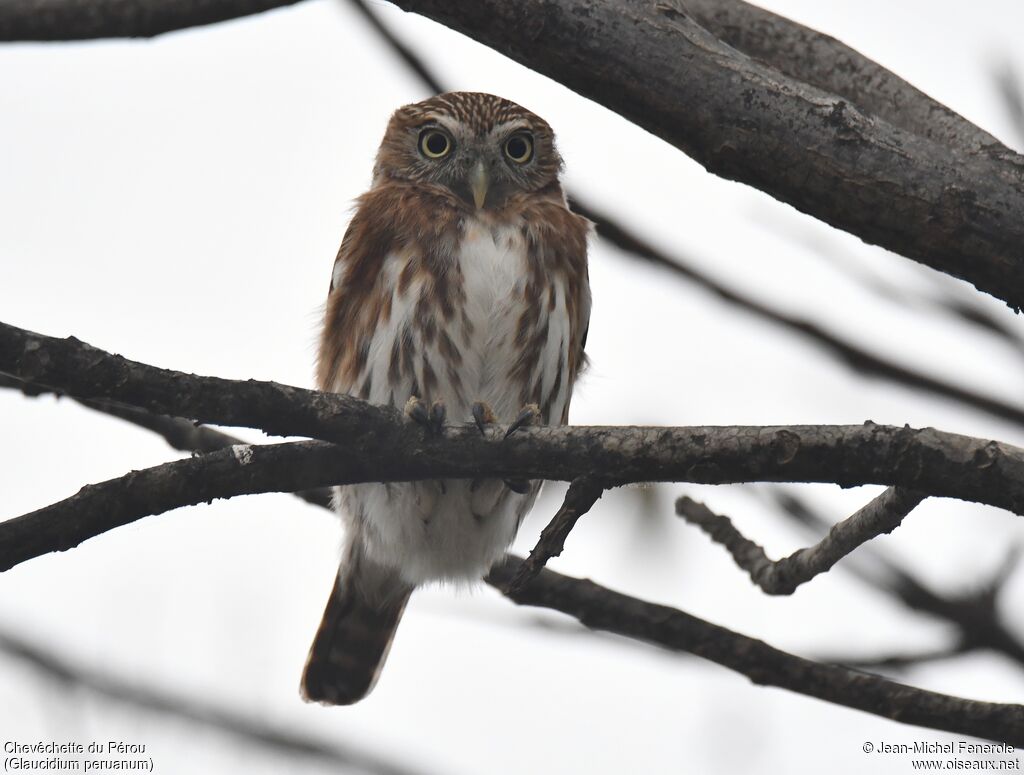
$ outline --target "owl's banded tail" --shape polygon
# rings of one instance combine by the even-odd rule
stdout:
[[[308,656],[301,683],[301,694],[306,701],[334,705],[354,704],[368,695],[375,685],[386,659],[399,622],[412,590],[398,579],[376,569],[372,572],[354,556],[357,561],[346,562],[339,573]]]

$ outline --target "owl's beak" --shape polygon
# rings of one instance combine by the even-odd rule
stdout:
[[[478,160],[470,172],[468,180],[470,189],[477,209],[481,209],[484,205],[490,181],[483,160]]]

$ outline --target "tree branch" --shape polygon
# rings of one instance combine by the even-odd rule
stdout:
[[[1010,152],[994,137],[890,71],[838,40],[741,0],[685,0],[685,10],[694,20],[724,43],[794,79],[834,94],[850,102],[862,112],[876,116],[895,126],[929,139],[968,151],[995,150]]]
[[[392,408],[375,406],[349,396],[323,393],[267,382],[229,380],[185,374],[134,362],[92,347],[73,338],[59,341],[0,323],[0,372],[84,399],[123,402],[154,412],[223,425],[248,425],[276,435],[304,435],[340,442],[340,446],[307,442],[237,448],[160,466],[87,488],[66,500],[3,524],[3,568],[44,552],[69,548],[91,536],[146,515],[217,498],[257,492],[305,490],[335,484],[441,478],[572,479],[594,476],[609,486],[638,481],[686,481],[708,483],[751,481],[808,481],[897,485],[933,495],[966,499],[1024,513],[1024,449],[938,431],[876,426],[708,427],[552,427],[524,429],[509,439],[482,437],[468,426],[447,428],[443,435],[427,435]],[[75,515],[73,529],[60,523],[60,515]]]
[[[427,437],[409,424],[395,429],[410,442],[380,444],[371,436],[361,444],[339,445],[315,441],[235,447],[160,465],[86,487],[67,499],[0,524],[0,571],[47,552],[68,550],[90,537],[150,515],[215,499],[265,492],[292,492],[338,484],[447,478],[575,479],[591,475],[609,484],[633,481],[687,481],[715,483],[761,480],[840,481],[845,484],[888,483],[1024,511],[1024,450],[937,431],[879,426],[707,427],[685,428],[544,427],[525,429],[508,441],[484,440],[475,429],[449,430],[443,438]]]
[[[715,542],[724,546],[739,567],[746,571],[754,583],[767,593],[773,595],[790,595],[799,586],[830,569],[841,559],[866,542],[884,533],[889,533],[901,524],[904,518],[927,496],[923,493],[896,487],[891,487],[847,519],[833,526],[828,535],[813,547],[805,548],[777,561],[770,560],[761,546],[749,540],[736,529],[728,517],[714,513],[703,504],[684,496],[676,500],[676,513],[687,521],[699,527]]]
[[[529,581],[535,577],[551,558],[561,555],[566,539],[580,517],[588,512],[603,494],[605,489],[601,482],[590,477],[585,476],[572,480],[560,508],[542,532],[537,544],[523,563],[517,576],[512,583],[512,590],[519,591]]]
[[[512,4],[499,0],[451,3],[447,0],[392,0],[400,8],[425,15],[495,49],[615,111],[684,151],[715,174],[752,185],[827,223],[967,281],[1019,309],[1024,303],[1024,274],[1021,270],[1024,228],[1024,160],[1000,146],[976,154],[919,135],[862,111],[847,100],[747,57],[716,38],[672,2],[626,4],[604,0],[527,0]]]
[[[820,665],[779,651],[758,641],[695,618],[687,614],[620,595],[586,581],[571,579],[545,570],[512,596],[516,602],[550,608],[574,616],[587,626],[707,658],[750,677],[756,683],[775,686],[908,723],[1002,740],[1002,728],[1021,730],[1021,706],[981,703],[918,690],[871,676],[828,665]],[[524,563],[511,557],[493,570],[487,581],[510,597],[514,594],[509,586]],[[6,542],[5,523],[0,523],[0,547]],[[244,448],[238,452],[245,458]]]
[[[1024,747],[1024,706],[973,701],[914,688],[876,676],[830,665],[823,665],[780,651],[765,643],[699,619],[684,612],[622,595],[591,582],[560,575],[547,568],[517,593],[510,586],[524,561],[511,555],[493,568],[486,581],[517,603],[555,609],[574,617],[587,626],[677,650],[692,653],[745,675],[756,684],[775,686],[905,723],[979,737]]]
[[[1005,625],[999,610],[998,599],[1010,574],[1020,561],[1019,547],[1013,547],[993,578],[979,589],[970,589],[961,594],[936,591],[923,580],[892,561],[877,547],[866,547],[864,551],[883,572],[873,573],[852,561],[844,566],[865,583],[892,597],[910,610],[949,622],[956,627],[958,641],[969,649],[990,649],[1006,656],[1024,667],[1024,645]],[[771,496],[784,513],[815,530],[829,529],[831,523],[792,492],[773,489]]]
[[[224,21],[294,4],[299,0],[5,0],[0,5],[0,41],[60,41],[102,38],[151,37],[172,31]]]

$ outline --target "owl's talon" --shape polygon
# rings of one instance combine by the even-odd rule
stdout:
[[[439,435],[443,433],[447,415],[445,403],[441,400],[436,400],[431,406],[429,414],[429,428],[434,434]]]
[[[431,422],[430,413],[425,402],[416,396],[411,396],[405,405],[404,410],[405,415],[418,424],[429,429]]]
[[[491,407],[485,402],[480,401],[474,403],[472,407],[472,416],[475,424],[482,436],[486,437],[486,430],[487,426],[497,423],[497,419]]]
[[[508,489],[520,495],[527,494],[530,489],[530,484],[527,480],[517,479],[512,480],[506,479],[504,483]]]
[[[526,426],[539,424],[540,418],[540,411],[537,404],[528,404],[521,409],[517,416],[509,426],[505,434],[506,439],[522,427]]]

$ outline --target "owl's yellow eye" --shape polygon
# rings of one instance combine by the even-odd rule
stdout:
[[[506,142],[504,148],[506,154],[509,159],[519,164],[523,164],[527,162],[532,158],[533,152],[533,141],[531,136],[527,133],[518,133],[509,138]]]
[[[419,147],[422,154],[427,157],[433,159],[441,158],[448,154],[452,147],[452,142],[446,133],[436,129],[427,129],[420,133],[419,140]]]

